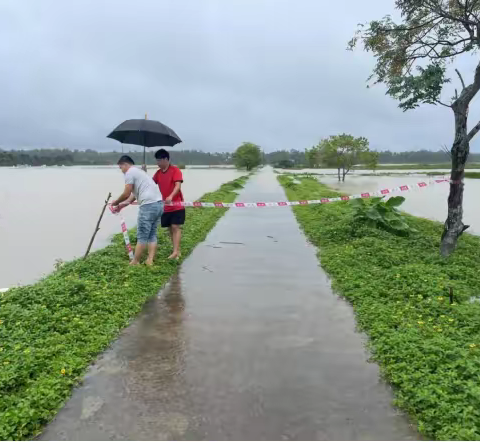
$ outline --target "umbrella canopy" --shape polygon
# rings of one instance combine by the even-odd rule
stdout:
[[[174,146],[182,141],[172,129],[158,121],[143,119],[131,119],[125,121],[115,128],[107,137],[114,139],[122,143],[138,145],[146,147],[163,146]]]

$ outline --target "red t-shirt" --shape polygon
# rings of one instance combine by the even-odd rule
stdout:
[[[171,195],[177,182],[183,182],[183,178],[181,170],[177,167],[171,164],[164,173],[160,168],[153,176],[153,181],[158,185],[161,193],[164,200]],[[175,206],[174,205],[170,206],[165,205],[164,212],[171,212],[185,209],[181,205]],[[181,190],[174,196],[172,202],[174,203],[183,202],[183,196]]]

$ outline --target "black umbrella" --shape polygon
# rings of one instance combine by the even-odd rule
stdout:
[[[174,146],[182,141],[172,129],[158,121],[146,119],[134,119],[126,120],[114,129],[107,137],[114,139],[123,143],[144,146],[144,156],[143,161],[145,166],[145,147],[164,146]]]

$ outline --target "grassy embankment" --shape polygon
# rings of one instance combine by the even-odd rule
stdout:
[[[407,223],[419,231],[409,237],[399,237],[374,228],[361,227],[352,230],[352,206],[347,202],[294,207],[295,215],[310,241],[320,248],[318,254],[322,266],[332,278],[332,287],[353,304],[359,327],[368,334],[373,358],[378,362],[385,377],[395,389],[396,404],[411,415],[418,424],[419,430],[429,438],[449,440],[480,440],[480,302],[471,302],[470,297],[480,297],[480,237],[466,234],[460,239],[457,251],[446,261],[439,256],[439,244],[442,224],[406,215]],[[279,181],[283,185],[290,200],[317,199],[339,195],[313,178],[301,178],[300,184],[294,184],[289,176],[278,176]],[[453,289],[454,303],[449,302],[449,288]]]
[[[165,234],[159,233],[160,240],[159,255],[154,266],[150,268],[145,266],[129,267],[122,235],[116,235],[111,245],[90,255],[86,260],[80,259],[67,263],[46,278],[33,285],[12,289],[0,295],[0,440],[28,439],[37,434],[69,397],[72,389],[81,379],[87,367],[95,358],[139,312],[147,298],[156,294],[176,271],[179,263],[165,260],[171,248]],[[197,244],[203,240],[226,210],[221,208],[194,209],[187,207],[187,219],[182,240],[183,257],[188,256]],[[216,191],[203,196],[202,201],[221,201],[232,202],[247,179],[244,177],[223,185]]]

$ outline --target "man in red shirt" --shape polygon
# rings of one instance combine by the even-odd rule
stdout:
[[[161,226],[169,229],[173,247],[173,251],[168,259],[178,259],[180,256],[181,226],[185,221],[185,207],[180,204],[183,202],[183,196],[181,190],[181,185],[183,181],[182,171],[177,167],[170,164],[170,154],[164,149],[160,149],[155,154],[159,170],[153,175],[153,181],[158,185],[163,198],[165,202],[164,212],[161,218]]]

